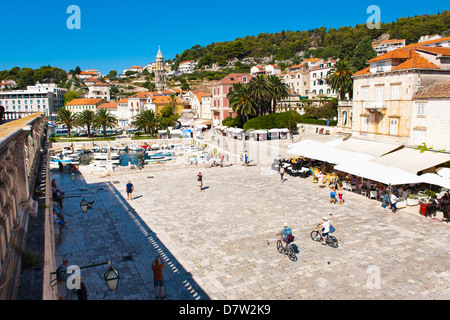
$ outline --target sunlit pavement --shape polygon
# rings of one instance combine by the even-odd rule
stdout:
[[[329,204],[329,191],[312,183],[312,179],[286,176],[286,181],[281,184],[279,174],[263,164],[245,166],[235,165],[225,168],[211,168],[165,164],[153,167],[148,166],[142,171],[122,171],[107,175],[83,173],[73,183],[67,174],[51,173],[66,195],[63,209],[70,231],[63,231],[57,251],[72,264],[81,266],[110,261],[120,274],[119,289],[110,293],[102,279],[106,266],[83,269],[82,276],[87,286],[89,299],[155,299],[151,263],[156,255],[160,253],[165,261],[164,280],[167,299],[185,300],[204,299],[266,300],[303,299],[450,299],[450,262],[448,249],[450,224],[424,218],[417,207],[400,210],[396,216],[380,206],[380,202],[349,192],[344,193],[345,205]],[[337,230],[334,234],[339,241],[339,247],[335,249],[310,240],[310,233],[323,216],[328,216]],[[285,221],[294,231],[298,260],[294,263],[276,250],[276,235]],[[79,206],[82,194],[89,201],[95,200],[93,207],[84,215]],[[134,185],[133,201],[126,200],[125,185],[130,180]],[[203,173],[204,187],[201,193],[195,183],[198,171]],[[69,290],[67,299],[77,299]]]

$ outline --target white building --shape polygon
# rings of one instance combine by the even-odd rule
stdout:
[[[183,73],[192,73],[197,65],[197,64],[195,61],[191,60],[187,61],[184,61],[180,63],[178,70]]]
[[[4,81],[0,82],[0,90],[12,89],[13,88],[16,86],[16,81],[14,80],[2,80]]]
[[[399,143],[411,146],[417,146],[420,142],[450,150],[449,142],[445,144],[441,139],[450,135],[447,103],[448,86],[443,84],[450,82],[450,37],[409,45],[386,53],[367,61],[370,66],[353,74],[354,84],[352,105],[350,110],[339,109],[339,118],[343,119],[343,112],[348,111],[348,119],[351,119],[351,130],[356,134],[363,135],[372,140]]]
[[[328,72],[332,69],[336,62],[336,60],[332,60],[328,61],[320,60],[319,62],[314,64],[315,66],[309,69],[309,76],[310,82],[309,93],[309,97],[313,98],[317,96],[325,96],[336,97],[337,93],[330,88],[328,84]]]
[[[130,71],[131,72],[142,73],[145,68],[146,67],[137,66],[133,66],[133,67],[126,69],[123,70],[123,74],[125,75],[126,73]]]
[[[131,114],[130,109],[128,106],[128,99],[126,98],[117,102],[117,113],[118,125],[121,127],[130,127],[131,125],[131,119],[132,115]]]
[[[86,97],[87,98],[97,98],[104,99],[108,101],[110,100],[110,84],[98,81],[96,82],[87,84],[86,82],[89,91]]]
[[[6,112],[19,112],[25,114],[29,114],[37,112],[45,112],[46,116],[50,116],[55,115],[60,108],[64,105],[64,96],[68,89],[58,88],[56,84],[52,83],[48,84],[41,84],[39,83],[33,86],[28,86],[26,90],[22,90],[4,91],[0,92],[0,105],[4,106]]]
[[[389,51],[403,47],[406,45],[405,40],[406,39],[399,39],[401,40],[395,39],[392,39],[388,40],[384,40],[377,44],[374,44],[373,47],[379,56],[380,55],[389,52]]]
[[[281,69],[278,65],[272,64],[268,65],[262,66],[259,65],[253,66],[250,70],[251,75],[255,76],[259,74],[274,75],[280,75],[281,73]]]
[[[71,101],[66,104],[66,109],[72,112],[73,113],[79,113],[85,110],[90,110],[94,112],[96,112],[99,106],[108,102],[103,99],[97,98],[91,98],[89,99],[75,99]]]

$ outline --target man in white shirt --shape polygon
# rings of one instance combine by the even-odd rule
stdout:
[[[388,194],[390,194],[391,210],[391,212],[395,213],[397,212],[397,208],[396,205],[399,199],[391,192]]]

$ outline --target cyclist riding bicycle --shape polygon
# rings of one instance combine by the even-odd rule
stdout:
[[[283,246],[283,249],[286,249],[286,245],[294,241],[294,236],[293,236],[291,228],[289,228],[287,223],[284,223],[283,228],[278,234],[277,232],[277,236],[279,236]]]
[[[316,227],[319,229],[322,229],[322,234],[323,240],[322,244],[325,245],[326,245],[326,241],[328,237],[328,235],[330,231],[330,226],[331,226],[330,222],[329,222],[327,217],[323,217],[323,221],[319,223],[320,224]]]

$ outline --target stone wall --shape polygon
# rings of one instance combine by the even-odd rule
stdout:
[[[21,270],[21,258],[16,249],[18,247],[23,249],[27,232],[29,217],[37,215],[37,202],[33,200],[34,186],[42,143],[45,137],[46,119],[43,113],[36,113],[0,126],[0,256],[0,299],[15,299]]]

